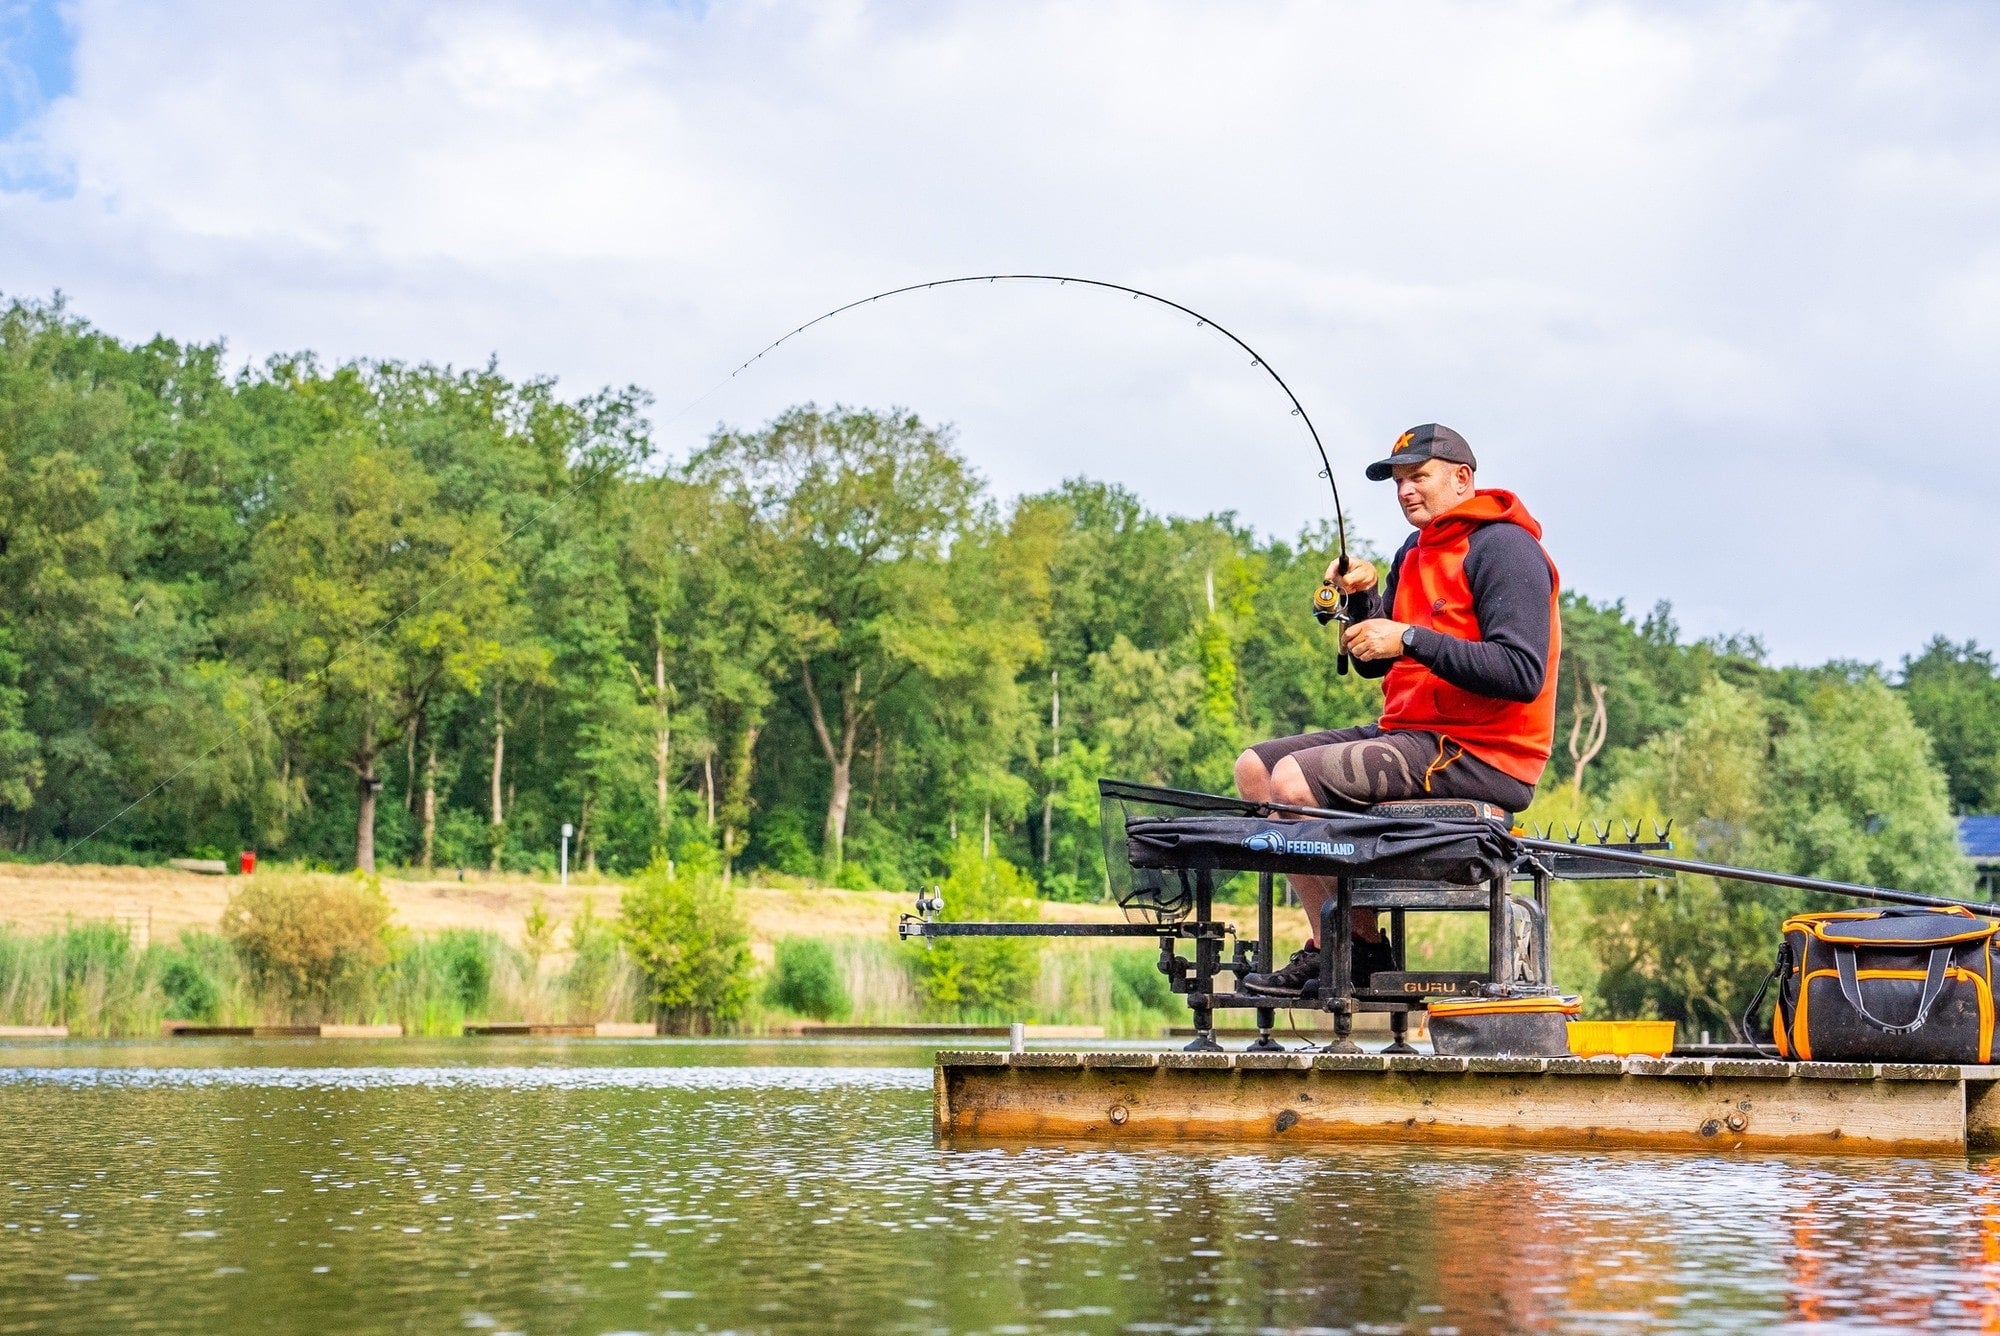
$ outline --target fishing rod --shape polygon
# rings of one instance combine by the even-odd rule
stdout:
[[[1012,273],[963,276],[906,285],[843,304],[799,325],[759,351],[729,374],[733,378],[785,343],[817,325],[849,311],[900,295],[944,287],[981,283],[1014,282],[1054,283],[1060,286],[1076,285],[1113,291],[1157,303],[1194,319],[1198,327],[1213,328],[1251,357],[1251,363],[1271,377],[1288,399],[1293,415],[1301,419],[1323,464],[1319,476],[1327,480],[1333,496],[1338,542],[1335,579],[1324,582],[1314,596],[1314,615],[1322,625],[1337,620],[1344,629],[1348,619],[1346,593],[1338,588],[1337,578],[1346,574],[1350,565],[1344,526],[1344,513],[1336,480],[1325,446],[1300,400],[1270,363],[1242,338],[1212,318],[1168,298],[1136,287],[1095,279],[1045,274]],[[1337,670],[1341,675],[1349,672],[1349,661],[1342,637],[1337,654]]]
[[[1529,851],[1592,858],[1635,866],[1808,891],[1829,893],[1857,899],[1924,908],[1965,910],[1983,917],[2000,918],[2000,905],[1930,896],[1877,886],[1821,879],[1663,856],[1611,846],[1556,841],[1515,836],[1515,842]]]

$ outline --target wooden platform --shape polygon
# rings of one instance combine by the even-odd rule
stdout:
[[[1773,1150],[1836,1153],[1949,1154],[2000,1147],[2000,1066],[1876,1065],[1721,1059],[1539,1059],[1361,1055],[1150,1052],[940,1052],[935,1070],[934,1131],[939,1140],[1230,1140],[1284,1143],[1351,1141],[1698,1150]]]
[[[402,1037],[404,1028],[399,1024],[339,1024],[335,1023],[291,1025],[207,1025],[183,1021],[169,1020],[161,1023],[162,1037],[190,1038],[217,1037],[380,1039]]]
[[[653,1037],[658,1034],[657,1026],[650,1022],[607,1022],[594,1023],[502,1022],[468,1024],[463,1027],[463,1034],[470,1036],[509,1036],[631,1038]]]

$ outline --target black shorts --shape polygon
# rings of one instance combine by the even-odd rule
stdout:
[[[1520,813],[1533,799],[1534,787],[1467,753],[1460,745],[1436,733],[1384,730],[1373,724],[1274,739],[1250,747],[1270,772],[1285,755],[1295,757],[1318,806],[1336,809],[1354,809],[1382,802],[1425,797],[1472,799],[1493,803],[1511,813]]]

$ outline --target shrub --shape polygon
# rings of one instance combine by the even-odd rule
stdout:
[[[384,973],[376,999],[378,1010],[413,1034],[458,1034],[467,1019],[485,1013],[491,995],[496,963],[507,957],[509,950],[495,932],[458,928],[419,937],[403,936],[397,941],[389,969]]]
[[[852,1005],[829,944],[809,938],[785,938],[776,943],[774,967],[766,988],[766,1000],[771,1004],[822,1021],[843,1019],[851,1013]]]
[[[603,1010],[617,971],[620,943],[617,931],[612,924],[596,915],[593,897],[585,894],[570,925],[571,962],[562,980],[563,989],[573,1013],[595,1016]]]
[[[1035,940],[1018,938],[945,939],[911,946],[914,985],[927,1013],[948,1019],[1021,1012],[1032,994],[1039,964]],[[1039,915],[1031,881],[1008,861],[997,857],[982,858],[977,844],[965,840],[952,853],[949,875],[942,888],[944,906],[941,916],[946,921],[1033,919]]]
[[[221,924],[259,986],[285,1001],[294,1010],[314,1010],[327,1016],[388,960],[386,931],[392,911],[377,878],[357,876],[344,882],[298,878],[253,878],[231,896]]]
[[[652,865],[621,898],[618,933],[649,980],[651,1002],[674,1032],[705,1030],[740,1015],[752,992],[747,928],[732,891],[711,876],[670,876],[663,860]]]
[[[185,956],[176,956],[168,960],[160,975],[160,986],[169,1003],[166,1014],[171,1019],[205,1022],[213,1020],[220,1007],[221,995],[216,982],[199,963]]]
[[[1172,992],[1168,979],[1158,968],[1158,952],[1120,951],[1111,956],[1111,1000],[1114,1011],[1153,1011],[1174,1015],[1182,1009],[1180,999]]]

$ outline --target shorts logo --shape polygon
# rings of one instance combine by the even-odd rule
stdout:
[[[1340,842],[1321,840],[1291,840],[1278,830],[1264,830],[1247,837],[1243,840],[1244,846],[1256,852],[1330,856],[1352,856],[1356,850],[1353,842]]]

